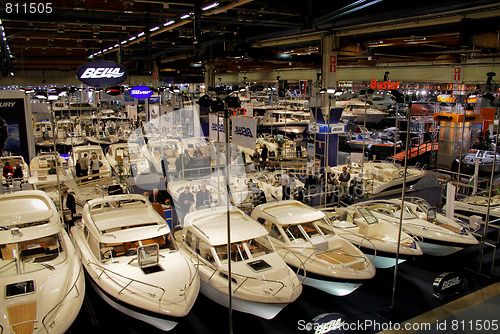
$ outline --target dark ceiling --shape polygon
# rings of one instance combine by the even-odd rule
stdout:
[[[6,38],[2,40],[1,69],[3,75],[30,70],[54,70],[73,71],[91,58],[118,61],[125,65],[131,74],[149,74],[156,62],[161,75],[184,81],[203,80],[204,64],[212,64],[217,72],[238,72],[321,66],[321,36],[332,32],[340,36],[339,53],[339,66],[375,66],[380,63],[410,62],[459,63],[466,58],[498,56],[499,52],[500,1],[476,0],[422,0],[418,1],[370,0],[347,1],[283,0],[264,1],[258,0],[220,1],[216,8],[202,10],[215,1],[188,0],[175,2],[154,0],[51,0],[50,13],[44,0],[32,15],[22,1],[1,1],[0,15]]]

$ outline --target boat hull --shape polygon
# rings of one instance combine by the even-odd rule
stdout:
[[[231,303],[232,309],[245,313],[249,313],[268,320],[274,318],[282,309],[288,305],[288,303],[259,303],[240,299],[233,296]],[[219,304],[226,307],[229,307],[229,299],[228,295],[218,290],[202,280],[201,281],[200,290],[202,294]]]

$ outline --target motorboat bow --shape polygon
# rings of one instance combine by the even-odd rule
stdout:
[[[84,267],[96,292],[112,307],[132,317],[150,324],[162,330],[169,330],[175,327],[179,318],[188,314],[196,299],[199,291],[199,279],[198,272],[184,252],[178,249],[171,239],[170,229],[166,222],[154,209],[149,201],[141,195],[115,195],[92,200],[85,204],[81,221],[71,228],[71,236],[81,255]]]
[[[266,231],[263,227],[237,208],[231,207],[228,213],[226,207],[200,210],[186,215],[183,229],[175,234],[176,239],[180,246],[190,253],[192,262],[199,268],[201,283],[201,292],[209,298],[222,305],[228,306],[229,279],[231,282],[232,308],[238,311],[252,314],[267,319],[273,318],[286,306],[297,299],[302,290],[302,286],[297,276],[274,250]],[[231,222],[230,255],[228,257],[227,219],[229,213]],[[231,274],[228,270],[229,258],[231,262]]]
[[[299,269],[304,266],[306,274],[303,284],[309,285],[331,294],[341,296],[349,294],[361,286],[363,281],[373,278],[375,274],[375,268],[372,262],[361,250],[345,239],[336,234],[329,223],[324,213],[295,200],[282,201],[262,204],[253,209],[251,216],[263,225],[269,233],[270,238],[277,252],[290,267]]]
[[[64,229],[58,212],[53,202],[42,190],[26,190],[0,196],[0,284],[3,292],[0,298],[0,328],[2,333],[65,333],[76,318],[84,301],[85,283],[81,261],[68,235]]]

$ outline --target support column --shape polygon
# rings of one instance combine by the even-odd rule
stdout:
[[[321,88],[327,89],[331,88],[335,89],[337,85],[337,64],[339,44],[339,37],[332,35],[327,35],[322,37],[322,84]],[[322,102],[322,106],[328,106],[328,99],[327,94],[323,94]]]
[[[208,87],[215,87],[215,86],[214,65],[208,64],[206,64],[205,67],[205,81],[204,79],[205,85],[205,90],[208,90]]]

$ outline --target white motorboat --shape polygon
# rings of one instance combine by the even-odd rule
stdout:
[[[349,122],[353,121],[356,123],[363,124],[364,122],[369,123],[378,123],[387,116],[387,113],[374,108],[368,104],[358,99],[352,99],[343,103],[337,102],[337,105],[344,105],[344,110],[340,119],[341,121],[345,121]]]
[[[363,166],[353,163],[352,164],[340,165],[330,168],[330,171],[338,177],[342,172],[342,167],[346,167],[351,176],[350,183],[352,185],[356,184],[359,189],[360,195],[370,196],[377,195],[393,191],[402,191],[403,183],[404,168],[395,165],[390,163],[364,163]],[[425,175],[425,171],[414,167],[407,168],[406,187],[411,187],[419,181]]]
[[[175,327],[179,318],[188,314],[196,300],[199,290],[199,278],[197,270],[183,251],[177,249],[171,238],[169,226],[142,195],[115,195],[89,201],[84,207],[81,221],[71,228],[71,236],[81,255],[84,267],[96,292],[112,307],[132,317],[150,324],[162,330],[169,330]]]
[[[42,121],[38,122],[35,122],[34,131],[35,142],[36,146],[41,147],[47,149],[53,148],[54,144],[54,131],[52,123],[48,121]]]
[[[478,194],[476,195],[463,197],[463,198],[455,200],[454,205],[454,214],[468,218],[472,215],[478,215],[485,218],[488,211],[488,198],[487,194]],[[489,202],[489,220],[500,219],[500,195],[494,195]],[[446,204],[443,209],[446,213]]]
[[[256,183],[260,189],[264,192],[267,201],[274,201],[282,199],[282,195],[281,176],[283,172],[282,170],[276,170],[272,172],[266,171],[259,172],[254,174],[248,174],[246,177]],[[304,183],[297,178],[297,176],[293,176],[290,178],[291,184],[291,191],[293,195],[295,189],[304,187]]]
[[[348,240],[359,247],[366,254],[372,254],[376,255],[373,261],[374,265],[378,268],[386,268],[394,266],[396,262],[396,255],[398,248],[399,229],[383,220],[377,219],[370,210],[365,207],[359,207],[355,208],[336,208],[332,210],[328,209],[322,211],[330,218],[331,226],[325,228],[332,228],[340,236]],[[405,260],[406,258],[424,254],[418,243],[412,236],[402,231],[400,238],[399,257],[398,255],[399,263]]]
[[[500,171],[500,154],[496,153],[495,155],[495,151],[485,150],[478,150],[474,149],[461,160],[464,165],[465,169],[472,171],[475,169],[476,160],[478,160],[479,168],[479,173],[486,173],[491,174],[493,168],[493,164],[494,156],[496,155],[495,169],[494,172],[496,173]]]
[[[0,167],[3,171],[3,168],[5,164],[5,162],[9,162],[10,166],[15,170],[18,163],[19,163],[22,169],[23,173],[23,178],[17,181],[27,181],[30,176],[30,171],[28,166],[23,157],[24,156],[18,155],[12,155],[10,156],[6,156],[0,157]],[[5,177],[4,179],[3,174],[4,173],[0,174],[0,179],[3,184],[5,181]]]
[[[80,125],[76,122],[76,118],[72,117],[74,118],[68,119],[58,120],[56,123],[56,145],[72,146],[76,146],[85,144],[86,140],[82,135],[82,129]]]
[[[324,213],[295,200],[282,201],[262,204],[253,209],[251,216],[262,224],[269,233],[270,238],[277,252],[290,267],[299,269],[305,267],[306,276],[303,283],[317,288],[331,294],[341,296],[349,294],[358,288],[364,280],[373,278],[375,274],[375,268],[372,262],[361,250],[345,239],[337,235],[330,226]]]
[[[423,240],[420,245],[424,253],[436,256],[446,256],[456,252],[468,246],[478,244],[478,242],[470,232],[467,226],[461,224],[436,213],[435,208],[417,203],[407,201],[404,206],[402,225],[404,231],[414,236]],[[376,200],[359,203],[355,206],[369,208],[374,216],[380,220],[384,220],[394,225],[399,228],[402,207],[400,199],[393,199],[391,200]]]
[[[273,318],[287,305],[297,299],[302,290],[301,283],[296,275],[274,250],[268,238],[267,231],[259,224],[235,207],[231,207],[229,212],[231,228],[230,245],[232,306],[234,310],[252,314],[267,319]],[[229,275],[228,266],[227,207],[222,207],[213,209],[205,209],[190,213],[185,217],[183,230],[176,232],[176,240],[191,256],[191,260],[199,269],[201,281],[201,292],[208,297],[221,305],[228,306]]]
[[[180,142],[176,139],[165,139],[161,138],[156,140],[149,140],[147,145],[142,145],[140,149],[142,154],[154,167],[154,168],[158,174],[163,175],[162,161],[165,160],[168,162],[168,172],[172,173],[176,172],[175,160],[178,158],[181,152],[180,149]]]
[[[62,182],[70,177],[70,173],[67,161],[57,153],[51,152],[42,152],[30,161],[30,173],[31,175],[27,181],[36,189],[41,189],[57,184],[58,182]],[[57,161],[57,169],[56,166],[55,161]]]
[[[68,164],[71,168],[74,168],[76,163],[80,158],[84,157],[84,155],[86,152],[89,159],[89,164],[93,156],[95,155],[99,161],[100,165],[99,174],[100,177],[111,177],[111,167],[103,152],[102,147],[98,145],[92,145],[88,144],[90,145],[77,146],[73,148],[69,155]],[[89,174],[90,176],[90,169]]]
[[[117,143],[109,146],[106,153],[106,158],[108,162],[113,169],[116,175],[124,174],[130,176],[136,176],[139,174],[146,174],[150,173],[150,163],[143,155],[138,144],[133,143]]]
[[[53,202],[43,191],[27,190],[0,196],[0,282],[3,292],[0,298],[0,326],[2,333],[65,333],[76,318],[83,302],[85,290],[85,280],[80,259],[62,224],[61,219]]]

